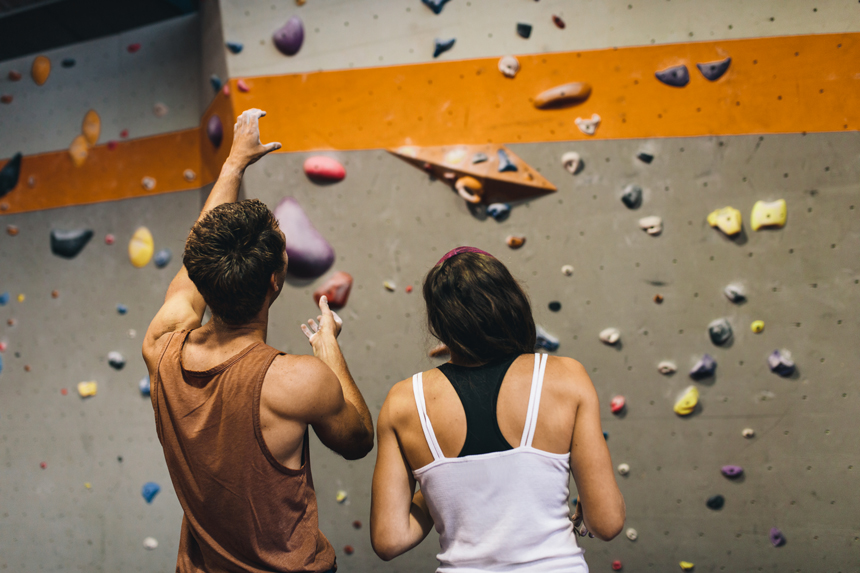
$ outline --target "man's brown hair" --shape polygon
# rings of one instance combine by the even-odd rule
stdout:
[[[271,275],[283,272],[285,264],[285,242],[273,213],[260,200],[252,199],[239,202],[222,204],[211,210],[193,226],[186,242],[183,261],[189,276],[216,318],[229,325],[247,324],[260,311],[265,300]]]
[[[474,364],[482,364],[510,355],[534,352],[536,337],[535,326],[528,297],[503,263],[490,256],[465,251],[448,259],[432,268],[425,279],[423,290],[430,332],[460,358]]]

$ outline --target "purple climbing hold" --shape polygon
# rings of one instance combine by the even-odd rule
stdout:
[[[715,81],[722,77],[729,67],[732,59],[729,57],[723,60],[696,64],[703,76],[710,81]]]
[[[159,492],[161,488],[160,485],[154,482],[148,482],[143,485],[142,490],[142,495],[147,503],[152,503],[154,498]]]
[[[433,57],[435,58],[452,48],[456,42],[456,38],[452,38],[445,40],[441,40],[437,37],[434,41],[434,48]]]
[[[304,278],[316,278],[324,274],[331,266],[335,259],[335,254],[333,249],[323,236],[319,233],[296,200],[290,196],[282,199],[274,210],[274,214],[279,223],[280,229],[284,232],[286,241],[286,250],[288,257],[288,272],[295,277]]]
[[[436,15],[440,14],[444,6],[449,0],[422,0],[422,3],[429,7]]]
[[[796,366],[794,362],[791,358],[791,354],[786,350],[776,350],[768,356],[768,365],[771,371],[783,377],[791,376],[795,372]]]
[[[207,123],[207,135],[210,141],[215,148],[219,148],[222,142],[223,136],[223,126],[220,117],[216,115],[210,117]]]
[[[497,153],[499,165],[498,168],[498,172],[518,171],[517,167],[511,160],[507,154],[504,149],[499,149]]]
[[[73,258],[79,254],[93,236],[94,232],[88,229],[70,230],[69,231],[57,230],[52,230],[50,236],[50,245],[52,253],[58,256],[69,259]]]
[[[244,46],[242,43],[237,42],[233,42],[227,41],[225,44],[227,48],[231,53],[235,54],[239,54],[243,50]]]
[[[769,531],[769,537],[771,542],[774,547],[780,547],[786,544],[786,539],[783,533],[779,529],[774,527]]]
[[[674,87],[685,87],[689,82],[690,78],[687,66],[683,65],[674,66],[655,73],[656,78],[664,84]]]
[[[14,155],[4,166],[0,171],[0,197],[4,196],[13,190],[18,184],[22,159],[22,154],[19,152]]]
[[[704,354],[702,358],[694,365],[689,374],[692,379],[700,379],[712,376],[714,375],[717,365],[716,360],[708,354]]]
[[[303,43],[304,37],[304,29],[302,21],[298,16],[292,16],[283,26],[274,32],[273,37],[273,41],[277,49],[285,55],[292,56],[298,53]]]
[[[737,478],[743,474],[743,469],[741,466],[733,465],[726,465],[721,468],[722,475],[728,478]]]

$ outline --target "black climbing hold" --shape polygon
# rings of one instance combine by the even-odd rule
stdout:
[[[683,87],[688,84],[690,78],[688,70],[685,65],[677,65],[655,73],[658,80],[667,85],[675,87]]]
[[[441,40],[437,38],[435,40],[435,46],[433,56],[435,58],[452,48],[457,39],[453,38],[446,40]]]
[[[556,312],[560,311],[561,309],[561,303],[557,301],[553,301],[549,303],[548,307],[551,311]]]
[[[526,39],[530,37],[532,30],[532,25],[525,23],[517,23],[516,31],[519,36]]]
[[[501,172],[514,171],[518,171],[517,167],[511,160],[507,154],[504,149],[499,149],[497,153],[499,162],[498,171]]]
[[[640,186],[634,184],[630,184],[625,188],[621,198],[622,202],[630,209],[636,209],[641,205],[642,199],[642,190]]]
[[[712,321],[708,326],[708,332],[712,342],[717,345],[724,345],[732,336],[732,330],[731,326],[727,320],[722,318]]]
[[[472,164],[476,164],[484,162],[488,160],[488,156],[485,154],[480,152],[475,154],[474,154],[472,158]]]
[[[422,3],[429,7],[436,15],[440,14],[444,6],[449,0],[422,0]]]
[[[89,229],[80,229],[71,231],[55,230],[51,230],[50,243],[52,253],[58,256],[70,259],[78,255],[93,236],[93,231]]]
[[[221,89],[222,85],[222,81],[220,77],[213,73],[210,77],[210,84],[216,93]]]
[[[117,461],[121,463],[123,462],[123,457],[121,456],[117,456]]]
[[[718,494],[713,496],[709,497],[706,502],[707,507],[713,510],[719,510],[724,506],[725,500],[724,496]]]
[[[61,66],[64,68],[71,68],[75,66],[77,61],[73,58],[66,58],[61,61]]]
[[[495,220],[500,222],[506,220],[510,216],[511,210],[511,206],[506,203],[492,203],[487,208],[487,214]]]
[[[697,67],[705,78],[711,81],[715,81],[722,77],[729,67],[732,59],[729,57],[723,60],[703,63],[696,63]]]
[[[22,157],[22,153],[16,153],[6,164],[0,171],[0,197],[4,196],[13,190],[17,185],[19,180]]]
[[[244,46],[242,43],[236,42],[231,42],[229,41],[225,43],[227,48],[231,53],[236,54],[240,53],[243,50]]]
[[[691,370],[689,374],[691,378],[697,380],[708,377],[713,376],[715,372],[717,365],[716,361],[709,354],[704,354],[702,358],[695,365]]]
[[[644,152],[640,152],[636,157],[641,161],[647,164],[649,164],[653,161],[654,157],[652,154],[649,154]]]

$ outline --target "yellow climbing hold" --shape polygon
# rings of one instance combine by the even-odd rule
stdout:
[[[91,483],[89,482],[85,482],[84,485],[86,489],[91,489],[92,487]]]
[[[713,227],[717,227],[724,233],[729,236],[735,235],[741,231],[742,227],[742,216],[740,211],[732,207],[728,206],[721,209],[717,209],[708,215],[707,222]]]
[[[694,564],[690,562],[682,561],[679,564],[682,570],[687,571],[693,570],[694,566]]]
[[[78,167],[82,167],[88,156],[88,148],[89,146],[86,137],[82,135],[78,135],[72,142],[69,148],[69,153],[73,162]]]
[[[78,392],[81,397],[86,397],[95,396],[97,392],[97,382],[93,381],[86,381],[78,383],[77,388]]]
[[[153,255],[154,247],[154,241],[151,232],[145,227],[139,227],[133,235],[128,248],[130,260],[135,267],[140,268],[144,266],[149,262]]]
[[[779,200],[770,202],[758,201],[753,206],[751,217],[751,228],[756,231],[763,227],[781,227],[785,225],[787,214],[787,207],[784,198]]]
[[[89,110],[85,116],[82,126],[82,133],[89,145],[92,146],[96,145],[100,134],[100,129],[101,127],[99,114],[93,110]]]
[[[18,294],[17,299],[18,302],[20,303],[24,302],[25,298],[25,296],[22,292],[21,294]]]
[[[31,71],[31,75],[35,83],[40,86],[44,84],[47,80],[51,70],[51,61],[46,57],[41,55],[36,57],[32,65]]]
[[[674,407],[674,412],[682,417],[693,413],[698,402],[699,397],[699,393],[696,387],[690,386],[685,390],[683,395],[679,398]]]
[[[764,321],[760,320],[756,320],[751,323],[751,328],[752,332],[757,333],[761,333],[764,329],[765,326]]]

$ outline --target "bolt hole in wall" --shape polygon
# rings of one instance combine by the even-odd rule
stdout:
[[[858,559],[855,404],[858,322],[847,315],[857,304],[859,227],[854,208],[860,170],[856,112],[847,110],[831,130],[808,125],[840,105],[804,97],[805,118],[795,129],[775,130],[759,118],[739,131],[719,131],[750,106],[794,106],[797,95],[770,87],[779,79],[756,75],[777,57],[798,67],[808,56],[805,37],[781,53],[738,58],[714,81],[694,66],[731,58],[735,44],[723,42],[705,59],[689,60],[687,38],[711,37],[711,30],[666,30],[665,16],[708,8],[628,6],[623,15],[560,13],[562,4],[521,2],[495,7],[453,0],[437,15],[417,2],[371,16],[311,0],[308,5],[220,2],[222,41],[243,40],[246,52],[228,53],[232,114],[247,105],[276,106],[262,86],[292,72],[311,73],[337,58],[333,71],[397,62],[411,85],[371,85],[302,99],[306,110],[323,109],[347,123],[312,131],[296,113],[291,132],[272,128],[286,143],[318,132],[324,140],[269,157],[247,172],[244,193],[274,207],[291,195],[331,248],[333,265],[309,282],[288,287],[273,311],[269,343],[288,352],[308,352],[295,323],[314,314],[313,295],[343,271],[355,287],[344,310],[343,348],[375,415],[392,383],[440,362],[426,355],[434,343],[423,332],[421,295],[412,291],[441,253],[460,243],[479,245],[502,259],[528,289],[545,351],[578,358],[591,373],[602,404],[602,424],[628,507],[627,534],[611,542],[581,539],[592,569],[732,570],[849,570]],[[48,131],[61,142],[26,150],[17,184],[2,192],[7,233],[0,242],[0,317],[0,438],[6,445],[0,491],[12,489],[0,521],[0,568],[167,571],[174,565],[180,514],[155,436],[139,354],[140,337],[179,265],[184,238],[200,204],[197,190],[49,210],[15,211],[23,193],[50,198],[45,171],[30,171],[38,153],[57,152],[69,170],[112,164],[98,156],[124,147],[82,143],[88,163],[76,168],[66,148],[107,88],[85,83],[47,98],[45,91],[84,68],[83,46],[51,57],[57,64],[77,50],[77,67],[55,66],[43,88],[28,80],[2,80],[0,91],[22,90],[0,108],[13,140]],[[322,529],[333,543],[344,571],[432,571],[438,541],[432,537],[411,553],[385,565],[373,555],[367,537],[368,489],[373,458],[346,465],[315,441],[312,447]],[[99,110],[118,141],[126,119],[142,122],[130,131],[148,135],[195,127],[198,121],[165,125],[182,110],[209,117],[182,96],[184,82],[137,80],[135,63],[122,71],[135,86],[123,96],[128,115]],[[633,45],[659,44],[627,85],[608,85],[584,65],[556,66],[551,54],[535,59],[529,54],[583,49],[570,61],[589,62],[593,28],[624,28]],[[760,29],[793,17],[796,6],[760,6],[752,24],[712,22],[738,37],[819,32],[817,28]],[[372,123],[362,116],[366,102],[411,88],[420,85],[414,113],[391,107],[391,118]],[[271,37],[281,15],[301,17],[311,34],[293,56],[278,53]],[[450,69],[456,84],[419,66],[432,59],[435,46],[440,62],[493,57],[490,63]],[[133,174],[132,187],[157,192],[173,190],[165,175]],[[530,113],[535,121],[552,116],[552,131],[499,131]],[[118,40],[124,57],[146,58],[154,45],[129,35]],[[658,107],[626,91],[624,109],[606,102],[632,87],[662,90]],[[478,128],[444,123],[465,120],[458,93],[479,93],[470,105],[472,122],[491,109]],[[537,94],[586,79],[589,90],[554,92],[548,108],[536,108]],[[208,78],[213,72],[202,56],[171,75]],[[338,160],[344,175],[330,181],[332,164],[310,170],[306,160],[321,155]],[[370,22],[411,32],[392,43],[375,37]],[[514,78],[505,75],[498,58],[516,53]],[[630,73],[622,48],[606,69]],[[31,60],[0,64],[3,79]],[[619,126],[644,125],[653,131],[626,136]],[[343,131],[364,135],[361,143],[340,143]],[[278,107],[271,107],[263,126],[279,125]],[[830,85],[816,84],[809,94],[830,98]],[[726,107],[725,124],[701,124]],[[44,124],[20,119],[48,108]],[[326,47],[355,42],[324,61]],[[434,88],[455,104],[438,109]],[[707,93],[730,85],[724,103]],[[465,21],[486,23],[492,32],[470,30]],[[18,152],[1,137],[4,158]],[[74,91],[82,100],[52,105]],[[856,56],[858,40],[851,34],[845,44]],[[494,100],[493,89],[519,89]],[[786,10],[785,18],[761,14],[770,9]],[[822,16],[838,6],[820,2]],[[102,45],[97,56],[118,58]],[[556,36],[568,43],[544,49]],[[677,138],[679,126],[696,135]],[[184,164],[172,176],[183,182]],[[444,126],[442,137],[426,124]],[[354,105],[352,118],[339,105]]]

